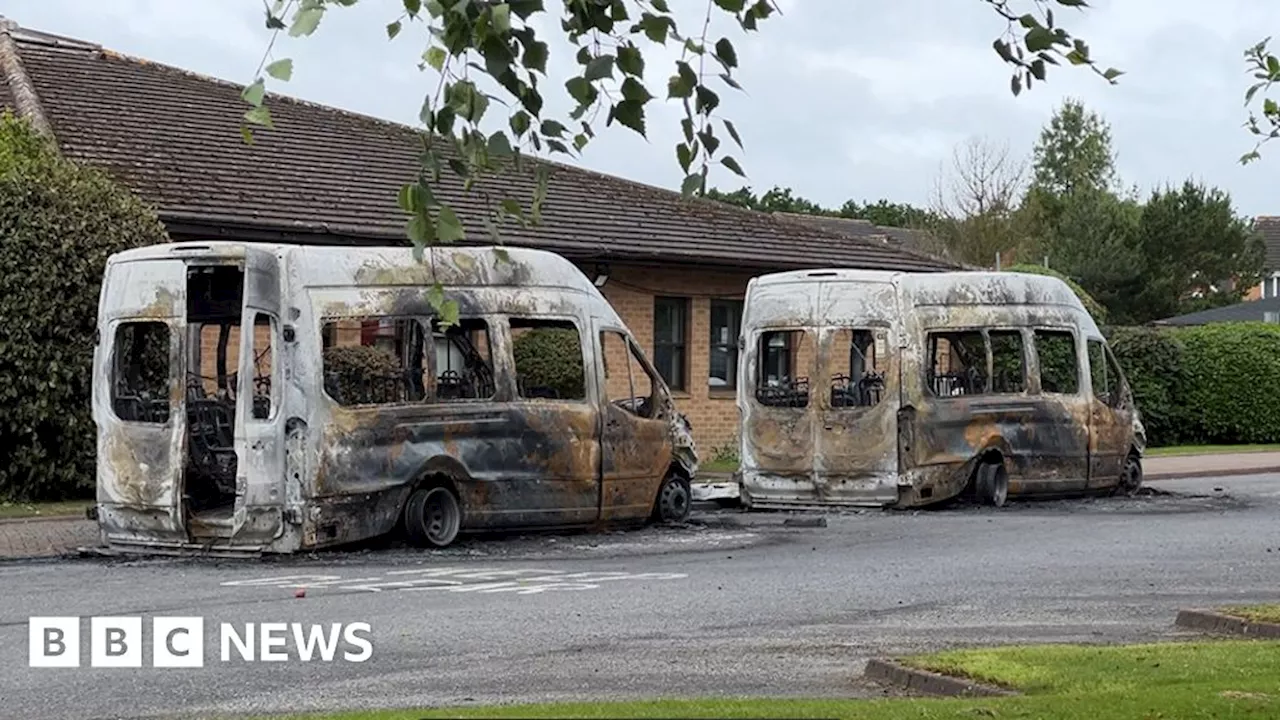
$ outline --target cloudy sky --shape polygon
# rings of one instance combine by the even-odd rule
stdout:
[[[740,157],[748,175],[746,182],[720,168],[712,179],[721,188],[782,186],[826,205],[877,199],[926,204],[956,145],[976,137],[1007,146],[1014,154],[1028,154],[1040,128],[1064,97],[1079,98],[1111,122],[1122,180],[1143,189],[1191,178],[1229,190],[1244,215],[1280,214],[1280,142],[1258,162],[1242,167],[1237,160],[1252,144],[1243,127],[1244,49],[1280,28],[1280,2],[1260,0],[1093,0],[1094,8],[1082,13],[1060,8],[1057,21],[1088,40],[1099,61],[1127,72],[1116,87],[1083,70],[1051,69],[1049,82],[1015,99],[1009,91],[1009,74],[989,45],[1006,27],[983,0],[782,0],[783,14],[762,23],[760,32],[746,36],[732,23],[713,25],[713,33],[728,35],[739,48],[743,93],[726,90],[723,114],[735,121],[747,147]],[[268,42],[260,0],[8,0],[0,11],[27,27],[89,40],[128,54],[239,82],[250,81]],[[424,93],[436,83],[416,67],[426,39],[420,28],[388,41],[383,27],[396,16],[401,0],[362,0],[356,7],[331,11],[314,37],[278,42],[274,56],[295,59],[294,80],[275,89],[312,101],[397,121],[415,124]],[[677,189],[682,175],[674,156],[680,115],[674,105],[651,109],[648,141],[617,126],[602,134],[575,163],[644,182]],[[651,91],[662,96],[674,55],[655,50],[649,57]],[[565,47],[553,45],[550,91],[559,94],[574,60]],[[672,0],[671,4],[687,11],[691,30],[706,6],[704,0]],[[548,102],[563,112],[567,101]]]

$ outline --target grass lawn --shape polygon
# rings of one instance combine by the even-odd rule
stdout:
[[[363,712],[305,717],[332,720],[416,720],[420,718],[842,718],[876,720],[903,720],[988,717],[1057,720],[1232,718],[1274,718],[1280,715],[1280,643],[1232,640],[1126,646],[1037,646],[958,651],[906,659],[907,663],[1019,689],[1023,696],[972,699],[904,698],[866,700],[812,699],[712,699],[479,707],[416,711]]]
[[[0,519],[44,517],[52,516],[73,515],[83,518],[86,508],[94,503],[90,500],[79,500],[77,501],[70,501],[46,503],[20,503],[0,502]]]
[[[1146,449],[1146,455],[1154,457],[1192,455],[1241,453],[1264,452],[1271,452],[1280,451],[1280,444],[1257,444],[1253,445],[1193,445],[1150,448]]]
[[[1224,608],[1220,613],[1242,617],[1253,622],[1280,623],[1280,604],[1243,606]]]

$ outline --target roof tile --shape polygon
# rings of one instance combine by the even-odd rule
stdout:
[[[19,42],[22,61],[66,156],[105,168],[153,205],[168,223],[338,234],[337,241],[402,242],[405,218],[395,202],[400,185],[417,174],[421,134],[413,128],[275,95],[266,98],[277,129],[256,129],[254,145],[242,142],[240,86],[158,64],[127,58],[92,46],[60,47],[29,39]],[[785,268],[829,266],[911,270],[940,270],[955,267],[925,255],[708,200],[682,200],[679,193],[552,162],[553,171],[541,225],[526,230],[509,223],[503,230],[505,241],[575,255]],[[513,170],[477,183],[481,192],[531,202],[535,185],[531,162],[520,172]],[[471,238],[486,241],[481,196],[463,193],[459,184],[438,188],[437,193],[457,208]]]

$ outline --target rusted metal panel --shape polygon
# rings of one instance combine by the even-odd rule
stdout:
[[[699,463],[689,428],[660,380],[652,388],[653,411],[644,419],[605,401],[593,317],[619,328],[626,327],[590,281],[564,259],[544,252],[510,249],[505,257],[487,248],[434,248],[418,263],[407,248],[354,249],[208,243],[174,245],[128,251],[112,258],[101,301],[104,324],[121,317],[163,318],[172,325],[170,423],[147,431],[169,443],[121,447],[121,435],[108,408],[113,370],[103,347],[95,367],[95,416],[100,418],[100,510],[106,539],[116,545],[176,551],[205,545],[228,551],[281,552],[339,544],[383,534],[397,527],[407,495],[424,478],[445,478],[458,493],[465,529],[550,525],[588,525],[604,520],[646,518],[669,471],[692,479]],[[487,399],[441,400],[433,395],[416,401],[343,405],[327,392],[321,332],[329,320],[398,317],[423,325],[433,313],[428,290],[438,280],[459,305],[461,317],[484,320],[493,388]],[[232,509],[183,513],[184,382],[197,341],[183,331],[187,266],[228,265],[243,268],[243,313],[232,318],[249,326],[260,315],[271,329],[241,333],[235,418],[236,474]],[[583,365],[582,399],[520,398],[508,318],[555,321],[578,329]],[[263,377],[261,337],[270,337],[268,372]],[[426,368],[436,368],[438,349],[431,340]],[[266,376],[270,388],[254,385]],[[601,484],[611,474],[618,482]]]
[[[837,270],[820,270],[763,276],[751,282],[744,311],[739,407],[743,417],[741,482],[743,495],[753,507],[798,504],[871,504],[907,507],[943,501],[965,491],[979,463],[999,460],[1008,471],[1010,494],[1055,493],[1115,486],[1117,459],[1144,447],[1138,410],[1107,413],[1099,409],[1089,374],[1088,340],[1104,342],[1100,331],[1068,286],[1055,278],[1025,274],[980,272],[916,274]],[[806,370],[812,378],[802,407],[770,407],[755,395],[762,360],[758,340],[769,329],[796,328],[817,339],[818,350]],[[931,332],[969,331],[982,342],[984,383],[1002,383],[960,395],[926,382],[934,362],[928,341]],[[836,346],[836,338],[851,331],[865,338],[881,337],[888,352],[883,364],[883,400],[836,406],[833,382],[846,361],[845,346]],[[1040,345],[1054,338],[1034,334],[1040,331],[1068,333],[1076,352],[1052,362],[1075,362],[1076,388],[1042,387]],[[1005,343],[1003,361],[1012,361],[1015,345],[1020,372],[993,363],[994,337]],[[1113,458],[1109,464],[1095,462],[1103,454]]]

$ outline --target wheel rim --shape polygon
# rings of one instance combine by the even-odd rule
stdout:
[[[1126,491],[1131,493],[1135,491],[1140,483],[1141,473],[1139,464],[1134,458],[1130,457],[1126,462],[1124,475],[1122,479],[1123,484]]]
[[[450,492],[443,488],[435,488],[429,492],[423,505],[422,520],[426,537],[434,544],[446,544],[452,541],[457,532],[460,521],[460,514],[458,506]]]
[[[1008,489],[1007,474],[1002,467],[997,467],[994,473],[993,504],[997,506],[1001,506],[1006,502]]]
[[[683,483],[677,480],[672,480],[663,488],[662,503],[663,518],[667,520],[682,518],[688,510],[688,496],[685,491]]]

